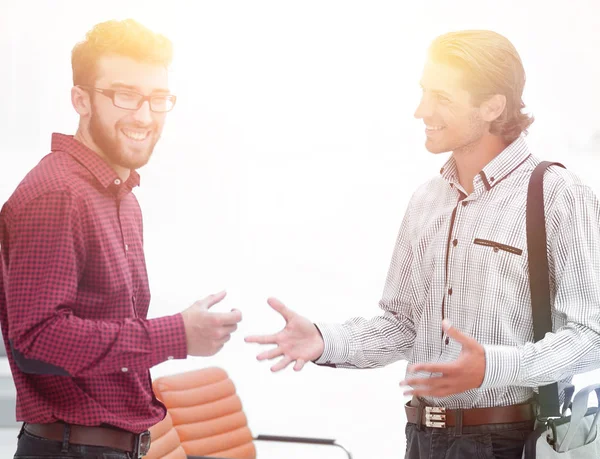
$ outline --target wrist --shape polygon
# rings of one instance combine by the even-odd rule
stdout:
[[[188,321],[188,316],[186,311],[181,311],[180,314],[182,319],[184,332],[185,336],[186,350],[186,355],[190,355],[189,354],[190,345],[189,338],[191,335],[189,328]]]
[[[324,341],[323,335],[322,335],[321,331],[317,325],[313,323],[313,325],[317,332],[316,337],[317,343],[317,352],[314,354],[319,354],[310,360],[313,362],[315,362],[320,359],[320,358],[323,354],[325,346]]]

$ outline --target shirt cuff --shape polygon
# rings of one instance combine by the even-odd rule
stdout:
[[[161,317],[148,320],[149,335],[152,343],[151,367],[167,360],[179,359],[183,359],[187,358],[187,346],[185,330],[182,315],[179,313],[174,315]]]
[[[516,385],[520,371],[521,365],[521,350],[513,346],[487,345],[483,345],[485,354],[486,363],[484,379],[480,387],[485,388],[502,387],[512,385]]]
[[[328,365],[343,364],[349,361],[350,353],[350,335],[345,327],[340,324],[331,324],[315,323],[323,338],[324,344],[324,349],[323,353],[314,363],[318,365]]]

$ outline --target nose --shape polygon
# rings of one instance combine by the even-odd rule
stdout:
[[[146,99],[142,104],[140,108],[133,113],[133,118],[141,124],[146,125],[151,124],[153,120],[152,116],[152,112],[150,109],[150,104]]]
[[[430,100],[423,95],[420,100],[419,104],[415,111],[414,116],[415,118],[420,119],[431,117],[433,113],[433,105]]]

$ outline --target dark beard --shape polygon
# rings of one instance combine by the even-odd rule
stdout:
[[[112,163],[121,167],[133,170],[137,169],[147,164],[152,154],[156,141],[151,146],[147,156],[141,158],[137,161],[132,161],[126,158],[117,140],[106,133],[104,128],[100,121],[95,109],[92,105],[92,111],[90,119],[89,130],[92,141],[97,145],[105,157]],[[120,129],[117,125],[115,129]],[[156,132],[155,127],[152,132]]]

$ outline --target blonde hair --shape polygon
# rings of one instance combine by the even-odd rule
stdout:
[[[97,24],[86,34],[85,40],[76,44],[72,51],[71,58],[74,85],[93,85],[97,77],[97,63],[100,58],[106,55],[113,54],[130,57],[139,61],[162,65],[168,67],[172,60],[172,42],[164,36],[154,32],[132,19],[126,19],[121,21],[111,20]]]
[[[463,70],[465,87],[471,95],[472,103],[477,106],[495,94],[500,94],[506,96],[506,106],[502,114],[491,124],[490,132],[501,137],[508,142],[512,142],[522,133],[527,133],[527,128],[534,122],[534,117],[522,112],[525,107],[522,97],[525,81],[525,72],[518,52],[507,38],[495,32],[486,30],[468,30],[447,33],[436,38],[429,47],[429,57],[434,61],[454,66]]]

